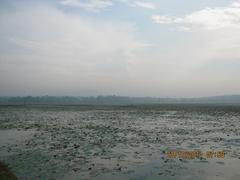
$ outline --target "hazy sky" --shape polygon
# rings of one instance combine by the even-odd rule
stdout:
[[[42,0],[41,2],[33,0],[0,0],[0,96],[25,95],[77,95],[81,96],[96,95],[152,96],[165,97],[181,97],[204,96],[231,94],[240,94],[240,1],[234,0],[187,0],[183,1],[175,0]]]

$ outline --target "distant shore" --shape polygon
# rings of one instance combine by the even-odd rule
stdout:
[[[170,98],[148,97],[139,97],[117,96],[91,96],[87,97],[71,96],[26,96],[4,97],[0,97],[0,105],[128,105],[151,104],[213,104],[236,105],[240,105],[240,95],[228,95],[224,96],[201,97],[189,98]]]

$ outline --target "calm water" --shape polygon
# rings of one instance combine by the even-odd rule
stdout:
[[[169,105],[149,106],[144,106],[0,106],[0,160],[8,165],[19,179],[84,179],[107,180],[118,179],[145,180],[165,179],[212,180],[216,179],[223,180],[240,180],[240,106]],[[207,158],[203,157],[191,159],[167,158],[166,152],[173,151],[194,151],[196,150],[204,152],[210,151],[225,151],[225,158]]]

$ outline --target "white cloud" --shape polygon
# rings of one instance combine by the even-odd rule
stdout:
[[[69,93],[73,95],[79,94],[83,88],[107,93],[105,94],[112,94],[111,89],[114,82],[119,83],[123,80],[128,72],[131,62],[137,53],[142,51],[145,46],[135,35],[135,27],[130,24],[122,24],[106,22],[98,22],[91,19],[82,18],[74,15],[66,14],[54,8],[46,7],[41,7],[37,8],[23,8],[14,12],[4,13],[0,14],[0,24],[1,28],[0,37],[1,41],[0,46],[0,84],[2,94],[5,88],[6,94],[12,91],[6,88],[16,86],[20,94],[24,94],[25,91],[29,93],[32,91],[36,94],[63,94]],[[119,85],[119,88],[126,87]]]
[[[240,7],[240,1],[238,0],[237,0],[231,4],[233,5],[231,6],[236,7]]]
[[[238,71],[240,59],[240,10],[239,1],[234,1],[233,3],[225,7],[205,8],[201,10],[177,17],[173,16],[155,15],[151,17],[155,23],[168,25],[172,29],[192,33],[177,33],[177,36],[173,31],[169,31],[169,37],[172,32],[174,37],[177,37],[175,44],[176,49],[172,48],[168,56],[168,61],[173,63],[172,66],[175,66],[174,71],[174,75],[177,79],[171,79],[171,82],[175,82],[178,84],[181,82],[183,86],[189,87],[189,93],[190,95],[194,91],[203,95],[216,94],[232,94],[237,93],[240,88],[238,76],[239,76],[239,71]],[[177,92],[181,91],[182,88],[177,88],[180,85],[176,85]],[[208,87],[204,91],[204,87]],[[188,90],[186,89],[183,91],[187,92]]]
[[[149,9],[156,9],[157,8],[156,5],[150,2],[138,1],[136,1],[135,4],[136,5],[140,7],[146,8]]]
[[[133,0],[61,0],[60,3],[61,4],[67,6],[76,7],[84,9],[88,11],[97,12],[110,7],[114,5],[115,2],[118,2],[123,3],[132,7],[140,7],[148,9],[155,9],[157,8],[155,4],[150,2],[145,1]]]
[[[108,7],[112,6],[113,4],[114,3],[110,0],[86,0],[88,1],[84,0],[62,0],[60,3],[63,5],[77,7],[82,8],[89,11],[97,12]]]
[[[169,16],[156,15],[152,15],[151,19],[152,17],[152,19],[155,23],[164,24],[170,24],[174,23],[174,18],[173,18]]]
[[[240,10],[239,1],[236,1],[227,7],[222,7],[210,8],[208,7],[199,11],[193,12],[184,16],[180,17],[157,15],[152,16],[152,20],[156,23],[165,24],[175,24],[181,27],[182,28],[194,30],[204,29],[205,30],[214,30],[224,28],[234,27],[235,28],[240,28]]]
[[[41,7],[18,8],[6,11],[0,14],[0,89],[0,95],[91,95],[108,94],[143,96],[194,96],[213,95],[217,91],[222,94],[235,93],[240,91],[239,75],[240,43],[240,32],[236,25],[229,25],[219,28],[211,28],[213,19],[206,23],[194,13],[182,17],[158,16],[152,17],[159,23],[166,23],[175,25],[185,31],[189,29],[193,33],[177,33],[170,31],[165,33],[149,30],[155,38],[149,43],[153,44],[149,49],[137,34],[146,39],[149,35],[142,31],[137,31],[136,27],[127,23],[120,24],[87,17],[82,17],[77,14],[66,13],[54,7],[50,7],[46,4]],[[213,9],[231,9],[239,10],[234,5],[224,8],[210,8],[205,11],[213,13]],[[203,11],[199,11],[199,15],[202,19]],[[221,58],[220,68],[218,62]]]

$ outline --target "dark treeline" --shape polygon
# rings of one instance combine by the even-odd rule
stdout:
[[[86,97],[64,96],[36,96],[14,97],[0,97],[0,104],[4,105],[5,104],[14,105],[47,104],[63,104],[63,105],[67,104],[71,105],[84,104],[92,104],[96,105],[100,104],[107,105],[118,105],[141,104],[240,104],[240,95],[233,95],[229,96],[217,96],[213,97],[191,98],[165,98],[143,97],[135,97],[113,96],[99,96],[95,97],[95,96]]]

